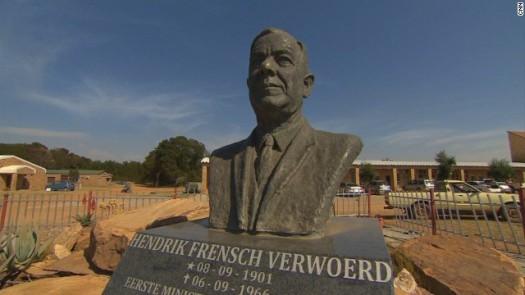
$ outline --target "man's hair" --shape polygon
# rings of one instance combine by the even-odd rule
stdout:
[[[294,39],[298,45],[300,49],[301,55],[301,60],[303,65],[306,72],[310,72],[308,70],[308,58],[306,46],[300,41],[287,32],[281,29],[273,27],[270,27],[265,29],[256,36],[252,42],[250,48],[250,52],[251,50],[252,52],[254,44],[258,41],[257,40],[264,36],[271,34],[276,34],[287,35]]]

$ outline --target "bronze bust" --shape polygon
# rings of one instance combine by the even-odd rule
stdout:
[[[338,134],[314,130],[303,116],[302,109],[303,99],[310,95],[315,78],[308,70],[306,46],[288,33],[280,29],[270,28],[262,31],[253,41],[251,47],[248,79],[249,99],[256,116],[257,125],[248,138],[215,150],[210,157],[209,193],[210,199],[210,226],[234,231],[265,232],[287,235],[299,235],[322,234],[328,219],[333,200],[341,181],[362,149],[362,142],[356,135]]]

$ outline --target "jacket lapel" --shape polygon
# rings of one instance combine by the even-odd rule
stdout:
[[[306,122],[305,125],[301,128],[284,153],[275,168],[267,183],[270,184],[266,187],[266,191],[262,197],[262,201],[260,209],[261,216],[259,216],[259,219],[268,212],[273,212],[279,205],[279,201],[274,199],[285,189],[288,183],[303,166],[305,161],[311,156],[315,142],[315,135],[313,130]]]
[[[245,141],[239,153],[235,155],[233,166],[234,191],[237,207],[237,214],[239,222],[239,229],[247,229],[249,222],[249,213],[251,196],[255,188],[254,185],[254,178],[255,174],[253,165],[255,156],[254,140],[255,136],[255,132],[254,131]]]

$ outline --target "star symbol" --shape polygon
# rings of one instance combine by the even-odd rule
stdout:
[[[188,269],[193,270],[194,264],[195,263],[192,262],[188,263]]]

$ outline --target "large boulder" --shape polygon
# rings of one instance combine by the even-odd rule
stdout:
[[[73,251],[82,251],[88,248],[89,247],[90,237],[91,227],[84,227],[80,232],[80,233],[73,248]]]
[[[48,278],[34,281],[27,283],[20,284],[1,290],[2,295],[33,295],[37,294],[56,295],[72,294],[93,295],[101,295],[110,278],[105,276],[85,275],[87,276],[75,276],[52,278]]]
[[[500,295],[511,294],[520,295],[524,294],[524,282],[518,267],[513,260],[498,251],[481,244],[477,239],[468,237],[437,235],[429,235],[406,241],[392,252],[392,260],[397,269],[406,268],[414,277],[420,287],[424,288],[434,294],[496,294]]]
[[[53,241],[53,244],[60,244],[66,249],[70,251],[73,249],[82,230],[82,226],[78,223],[74,222],[76,223],[73,223],[69,226],[62,229],[60,231]]]
[[[97,223],[92,229],[90,239],[90,245],[87,251],[87,256],[96,267],[102,270],[111,272],[114,271],[127,247],[128,243],[137,231],[141,231],[147,229],[180,222],[204,218],[209,216],[209,206],[207,201],[194,201],[191,199],[174,199],[163,202],[160,202],[148,207],[134,210],[127,213],[119,214]]]
[[[84,251],[77,251],[64,258],[54,262],[46,266],[43,270],[58,272],[67,274],[84,275],[92,275],[96,274],[92,269],[84,254]]]

